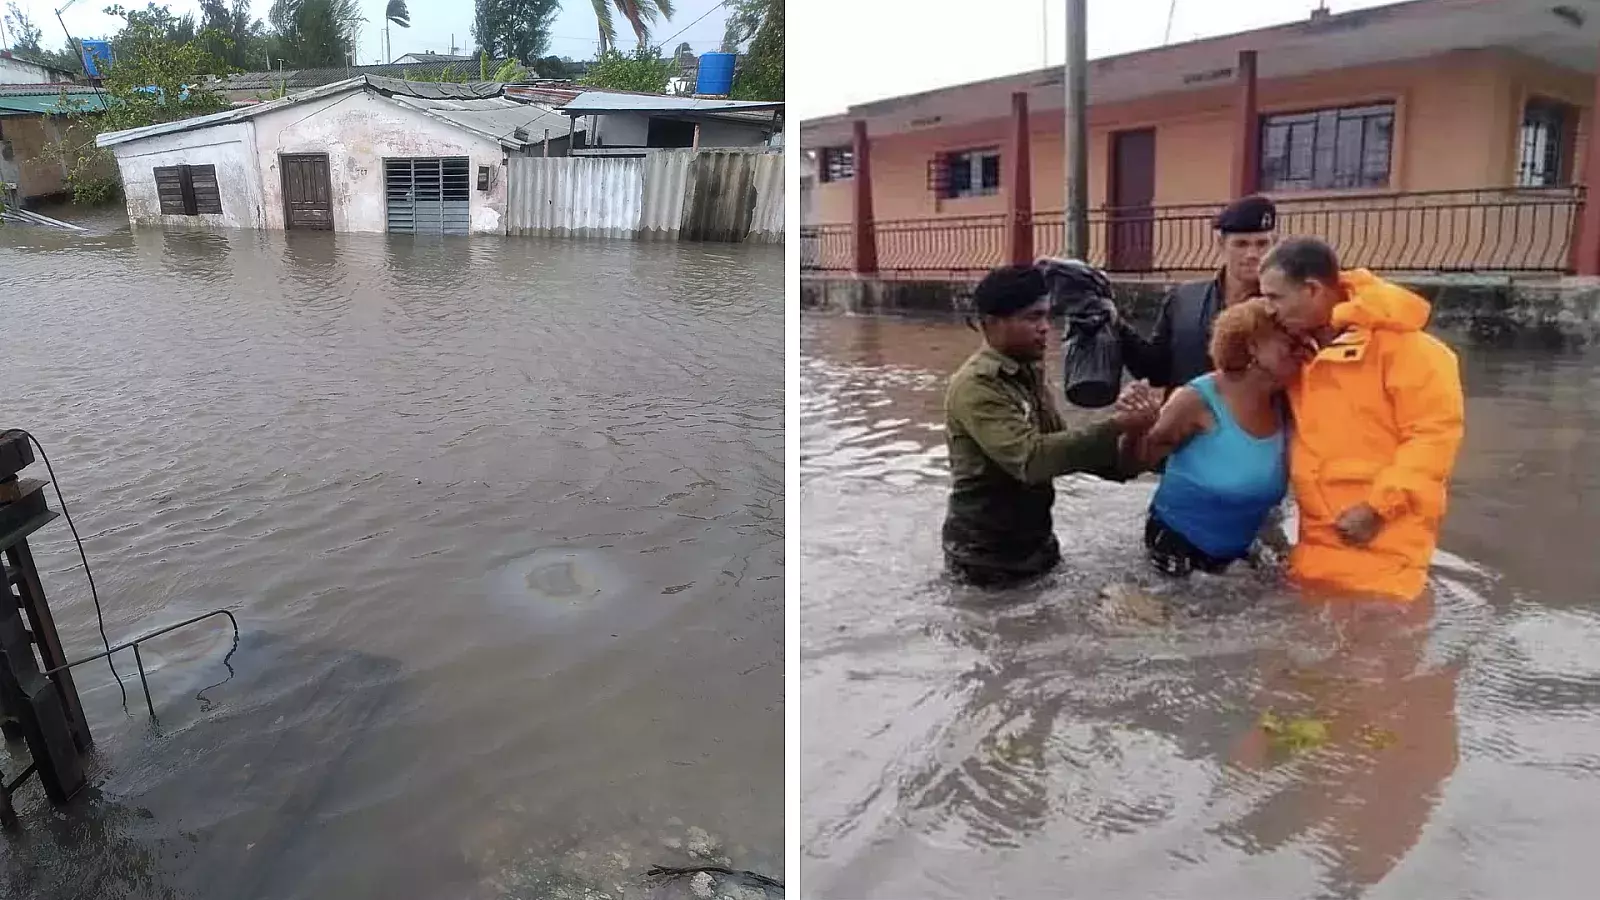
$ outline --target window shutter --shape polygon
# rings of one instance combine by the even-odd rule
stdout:
[[[183,167],[178,166],[155,167],[154,173],[161,215],[185,215]]]
[[[189,166],[191,187],[194,204],[194,214],[210,214],[219,215],[223,213],[214,165]]]

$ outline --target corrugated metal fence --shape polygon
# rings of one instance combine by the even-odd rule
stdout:
[[[508,165],[507,231],[511,234],[732,242],[782,242],[784,233],[784,163],[782,155],[750,152],[657,150],[640,159],[594,157],[512,158]]]

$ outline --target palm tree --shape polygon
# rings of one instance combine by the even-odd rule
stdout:
[[[602,53],[614,47],[616,34],[612,12],[613,7],[629,22],[641,47],[647,44],[651,27],[660,17],[670,21],[674,11],[671,0],[591,0],[597,21],[600,40],[600,49]]]
[[[389,39],[389,23],[393,23],[403,28],[409,28],[410,22],[406,0],[388,0],[385,13],[384,32],[384,63],[393,62],[392,46]]]

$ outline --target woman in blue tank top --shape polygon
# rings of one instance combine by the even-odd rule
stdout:
[[[1209,350],[1215,370],[1172,392],[1153,428],[1140,441],[1138,452],[1144,466],[1167,463],[1148,515],[1144,540],[1153,563],[1167,575],[1184,576],[1194,569],[1216,573],[1246,555],[1273,509],[1279,505],[1287,492],[1287,410],[1281,391],[1300,371],[1303,359],[1295,341],[1277,325],[1264,301],[1254,299],[1226,308],[1214,321]]]

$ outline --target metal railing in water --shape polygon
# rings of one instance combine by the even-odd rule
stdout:
[[[131,648],[134,654],[137,668],[148,710],[153,721],[156,717],[139,646],[143,642],[212,617],[225,616],[233,627],[232,645],[222,661],[232,679],[234,673],[230,661],[238,647],[239,629],[237,622],[231,611],[224,609],[217,609],[161,628],[113,646],[106,650],[85,658],[69,662],[42,673],[47,676],[108,657],[119,651]],[[206,691],[228,681],[224,679],[197,692],[196,698],[206,702],[203,696]]]
[[[1393,193],[1278,200],[1278,233],[1321,237],[1335,247],[1346,266],[1405,273],[1557,274],[1570,272],[1571,243],[1582,205],[1582,187]],[[1119,274],[1203,273],[1218,265],[1218,247],[1212,221],[1222,202],[1133,208],[1101,208],[1090,211],[1090,262]],[[877,221],[874,229],[880,273],[905,277],[975,274],[1007,262],[1007,214]],[[852,226],[836,224],[801,228],[801,266],[808,272],[849,272],[853,264]],[[1035,256],[1061,254],[1064,240],[1063,215],[1059,211],[1034,214],[1032,222]]]

